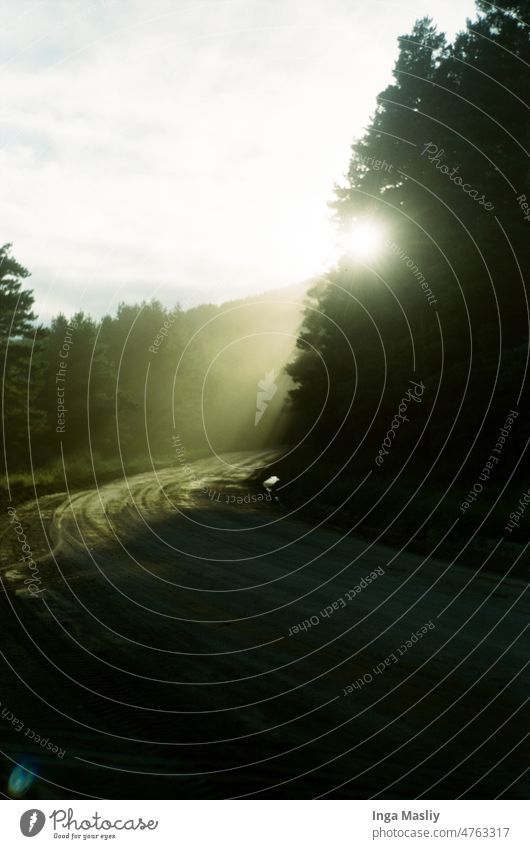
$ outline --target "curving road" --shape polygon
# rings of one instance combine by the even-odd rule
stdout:
[[[253,452],[209,459],[137,476],[74,495],[62,494],[16,509],[38,563],[40,595],[32,598],[24,581],[29,576],[10,525],[4,529],[1,604],[4,666],[0,688],[1,706],[66,752],[61,758],[45,751],[4,719],[0,726],[6,780],[14,762],[26,762],[37,776],[29,795],[62,798],[73,795],[123,798],[330,797],[445,798],[498,796],[525,797],[525,718],[528,604],[523,582],[390,549],[307,524],[263,499],[263,490],[246,482],[254,469],[270,464],[274,454]]]

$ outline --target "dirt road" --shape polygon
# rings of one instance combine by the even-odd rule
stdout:
[[[17,518],[26,535],[38,572],[23,560],[13,521],[4,528],[1,606],[2,623],[1,738],[4,789],[15,763],[24,763],[36,776],[27,797],[190,798],[262,797],[285,798],[382,796],[387,798],[526,797],[527,655],[528,602],[524,582],[385,548],[324,528],[313,528],[264,500],[263,491],[245,483],[253,469],[271,460],[270,455],[252,453],[204,460],[116,482],[69,497],[67,493],[17,508]]]

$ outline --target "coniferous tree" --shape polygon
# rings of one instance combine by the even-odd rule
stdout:
[[[520,271],[530,264],[528,230],[516,196],[528,190],[529,122],[527,72],[530,56],[527,29],[520,19],[524,4],[505,3],[503,9],[479,2],[479,17],[450,46],[428,18],[418,21],[410,34],[400,38],[393,83],[378,96],[376,112],[366,134],[353,144],[346,185],[337,188],[333,206],[345,246],[344,255],[316,291],[307,312],[298,356],[288,369],[297,386],[291,397],[298,428],[305,431],[314,421],[313,442],[320,449],[323,435],[332,439],[332,451],[344,457],[352,447],[363,445],[371,462],[373,447],[408,377],[415,373],[425,382],[431,397],[436,396],[436,412],[415,454],[434,461],[451,430],[453,451],[446,449],[444,456],[458,458],[459,444],[469,436],[469,422],[499,417],[516,402],[525,370],[521,350],[528,338],[527,292]],[[385,235],[381,252],[365,263],[357,261],[347,249],[348,233],[354,225],[367,220]],[[417,418],[422,427],[427,404]],[[348,426],[337,432],[346,414]],[[347,344],[355,353],[355,366]]]
[[[42,330],[34,326],[36,317],[32,310],[34,300],[32,291],[24,288],[23,283],[29,276],[29,271],[14,258],[11,252],[11,244],[7,243],[0,248],[0,343],[3,374],[2,381],[2,435],[3,451],[2,474],[7,474],[23,465],[27,468],[29,461],[29,442],[31,430],[38,436],[42,431],[43,420],[40,410],[28,403],[31,383],[38,379],[39,372],[38,359],[38,341],[42,336]]]

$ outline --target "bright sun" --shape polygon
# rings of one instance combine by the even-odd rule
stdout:
[[[383,234],[381,228],[373,221],[355,221],[352,226],[347,238],[347,249],[350,254],[357,259],[366,260],[373,258],[381,249],[383,242]]]

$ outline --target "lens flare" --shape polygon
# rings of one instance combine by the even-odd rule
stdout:
[[[36,779],[35,775],[23,766],[17,765],[12,771],[8,780],[8,794],[12,799],[23,798],[30,788]]]

